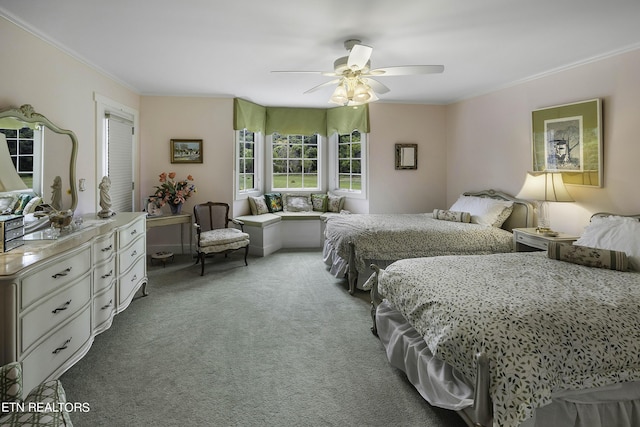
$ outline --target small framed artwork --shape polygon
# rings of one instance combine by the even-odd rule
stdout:
[[[602,187],[602,145],[601,102],[599,98],[586,101],[549,107],[533,111],[532,116],[533,171],[539,171],[562,172],[564,184],[584,185]]]
[[[395,144],[395,170],[410,169],[417,169],[417,144]]]
[[[203,141],[200,139],[171,139],[170,143],[171,163],[203,163],[203,155],[202,151],[203,147]]]

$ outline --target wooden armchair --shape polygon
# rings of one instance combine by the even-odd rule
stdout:
[[[226,256],[231,252],[244,248],[245,250],[244,259],[245,265],[248,265],[247,258],[250,243],[249,234],[245,233],[243,229],[244,224],[240,221],[229,218],[229,205],[225,203],[215,202],[207,202],[194,206],[194,215],[197,238],[196,246],[197,256],[196,264],[201,263],[201,275],[204,275],[204,260],[207,255],[223,254]],[[229,222],[239,225],[241,229],[233,228],[229,228]]]

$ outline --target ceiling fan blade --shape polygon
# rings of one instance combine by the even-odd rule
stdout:
[[[374,91],[375,92],[379,94],[383,94],[389,92],[390,90],[387,86],[373,79],[369,78],[362,78],[363,82],[371,87]]]
[[[412,66],[396,66],[374,69],[367,73],[367,75],[376,76],[380,77],[385,76],[413,75],[441,73],[445,70],[443,65],[414,65]]]
[[[271,73],[289,73],[308,74],[323,74],[326,72],[318,71],[300,71],[288,70],[285,70],[281,71],[271,71]]]
[[[348,59],[347,64],[350,69],[355,70],[359,70],[365,67],[371,56],[373,48],[365,45],[355,44],[351,49]]]
[[[340,82],[343,79],[335,79],[328,82],[323,83],[312,88],[304,92],[305,94],[317,91],[318,90],[328,86],[334,85]]]

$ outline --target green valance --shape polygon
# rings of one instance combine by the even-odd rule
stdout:
[[[326,135],[327,125],[326,109],[299,108],[279,107],[266,107],[266,134],[271,134],[275,132],[283,134],[293,134],[310,135],[315,134]]]
[[[253,132],[265,132],[266,111],[265,107],[239,98],[234,98],[234,130],[246,129]]]
[[[327,110],[327,134],[332,135],[333,133],[344,134],[349,134],[357,129],[362,133],[369,133],[370,130],[368,104],[358,106],[349,106],[333,108]]]
[[[300,134],[304,135],[319,134],[325,136],[335,133],[344,134],[350,133],[356,129],[363,133],[370,132],[368,104],[355,107],[341,107],[326,109],[282,107],[266,107],[238,98],[234,98],[234,130],[247,129],[251,131],[269,134],[276,132],[284,134]]]

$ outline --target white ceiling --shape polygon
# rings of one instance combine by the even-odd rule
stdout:
[[[446,104],[501,88],[561,69],[640,47],[640,1],[636,0],[232,0],[45,0],[0,0],[0,14],[98,69],[141,94],[191,96],[240,97],[268,106],[328,107],[327,101],[333,89],[329,87],[309,95],[302,92],[331,79],[320,75],[306,74],[273,74],[272,70],[332,71],[334,60],[347,54],[343,46],[344,39],[356,38],[373,47],[372,68],[402,65],[444,64],[444,74],[378,78],[392,90],[380,97],[380,102]]]

